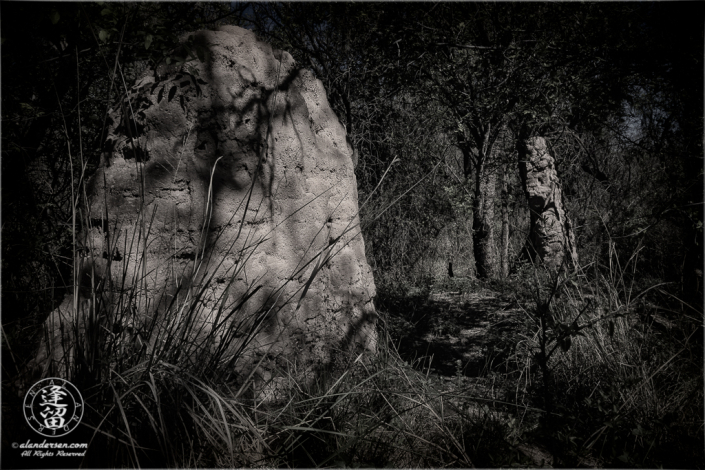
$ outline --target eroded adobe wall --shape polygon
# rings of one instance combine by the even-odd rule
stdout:
[[[527,139],[520,139],[517,144],[519,156],[519,169],[530,211],[530,231],[525,250],[532,259],[536,255],[550,269],[556,270],[564,266],[577,267],[578,257],[571,222],[564,208],[561,184],[555,166],[555,160],[548,150],[545,139],[541,136]]]
[[[92,228],[87,243],[93,270],[113,284],[112,294],[132,290],[141,294],[134,297],[134,310],[145,316],[156,309],[174,311],[174,306],[198,297],[199,321],[207,330],[220,312],[230,312],[251,295],[232,320],[246,326],[262,322],[247,349],[255,360],[263,354],[316,367],[330,363],[339,350],[375,349],[375,288],[359,227],[357,191],[350,145],[344,129],[329,106],[323,85],[309,71],[298,69],[289,53],[272,49],[245,29],[224,26],[219,30],[193,33],[193,45],[208,52],[205,62],[193,61],[182,67],[163,67],[142,77],[131,89],[121,109],[115,111],[101,167],[90,184]],[[230,337],[234,350],[248,335]],[[68,299],[62,308],[66,311],[74,300]]]

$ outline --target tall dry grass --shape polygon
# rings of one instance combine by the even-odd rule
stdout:
[[[523,305],[527,319],[524,333],[520,335],[515,358],[527,359],[517,368],[526,385],[521,391],[532,395],[545,412],[541,433],[563,465],[572,466],[584,465],[667,466],[701,466],[705,464],[701,442],[703,438],[702,310],[693,306],[686,306],[668,291],[670,286],[660,283],[644,285],[637,267],[641,248],[626,256],[620,256],[611,242],[608,259],[600,265],[599,259],[570,275],[548,273],[530,266],[522,279]]]

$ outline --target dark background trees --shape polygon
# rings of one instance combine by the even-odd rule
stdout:
[[[310,67],[323,82],[355,149],[361,201],[370,200],[361,212],[378,280],[412,274],[417,281],[444,272],[438,259],[462,253],[455,271],[490,278],[501,278],[500,251],[514,265],[527,232],[527,212],[514,207],[513,218],[502,226],[500,214],[507,214],[507,198],[499,198],[505,177],[511,182],[505,193],[520,195],[515,141],[527,135],[546,136],[563,180],[567,204],[575,222],[582,257],[604,256],[611,241],[629,252],[641,246],[643,269],[679,286],[680,295],[699,297],[701,281],[702,187],[702,26],[698,4],[453,4],[258,3],[254,4],[28,4],[11,2],[3,5],[2,44],[3,76],[3,282],[4,322],[25,318],[27,312],[46,312],[62,295],[72,271],[72,212],[79,202],[77,188],[98,164],[106,112],[137,73],[164,60],[180,60],[172,49],[180,33],[229,21],[251,27],[273,44],[291,52],[302,66]]]
[[[447,277],[449,260],[457,277],[500,279],[522,269],[522,251],[533,227],[518,170],[517,142],[528,137],[545,137],[562,184],[565,205],[573,223],[580,263],[608,271],[614,262],[633,267],[626,275],[637,291],[663,282],[659,299],[673,320],[702,311],[703,139],[703,7],[701,3],[398,3],[40,3],[4,2],[0,4],[2,44],[2,315],[4,334],[21,346],[15,361],[12,354],[3,354],[4,373],[16,373],[33,343],[25,340],[33,325],[41,322],[73,284],[75,215],[82,205],[82,186],[99,164],[107,109],[116,104],[137,75],[159,63],[198,60],[198,50],[175,46],[181,33],[226,23],[249,27],[274,46],[289,51],[302,67],[310,68],[322,82],[354,148],[362,222],[369,261],[379,290],[379,304],[410,292],[427,293],[430,285]]]
[[[648,262],[675,275],[676,270],[694,286],[701,257],[694,244],[698,223],[674,218],[701,215],[696,196],[701,193],[701,140],[701,99],[702,83],[698,70],[702,27],[697,5],[688,2],[678,6],[619,4],[413,4],[408,5],[350,4],[255,4],[252,16],[256,31],[294,54],[300,63],[312,66],[328,89],[333,106],[346,124],[359,156],[358,176],[362,194],[374,186],[393,156],[389,149],[381,160],[378,150],[400,118],[389,105],[404,98],[420,112],[405,116],[423,123],[426,132],[444,136],[462,156],[462,169],[472,193],[472,210],[462,215],[472,217],[472,239],[464,243],[475,248],[470,270],[482,276],[498,277],[497,215],[502,211],[497,200],[496,173],[505,159],[517,163],[512,143],[499,150],[493,147],[500,138],[518,139],[522,133],[546,137],[557,159],[558,172],[565,180],[568,207],[580,198],[578,244],[589,260],[592,253],[586,234],[593,241],[609,232],[628,252],[651,235],[632,228],[655,226],[674,234],[667,243],[690,239],[689,257],[679,247],[672,257],[663,250],[649,250]],[[589,191],[606,191],[608,206],[592,206],[593,217],[583,213],[594,203],[574,192],[586,184]],[[624,194],[656,195],[649,203],[642,199],[625,203]],[[594,212],[606,214],[618,227],[607,226]],[[415,134],[405,135],[406,149],[415,148]],[[621,175],[608,176],[601,165],[609,165]],[[499,209],[486,212],[486,197]],[[650,165],[660,159],[662,172]],[[416,159],[434,158],[426,151]],[[670,217],[653,218],[665,210]],[[667,200],[670,209],[656,208]],[[626,204],[615,212],[612,204]],[[513,237],[519,236],[515,221]]]
[[[187,4],[45,3],[5,2],[2,6],[2,216],[3,323],[26,320],[29,314],[45,313],[60,301],[67,287],[72,284],[73,258],[72,243],[75,227],[72,221],[73,208],[79,208],[81,184],[90,176],[99,163],[107,112],[142,70],[168,58],[178,60],[173,50],[181,33],[205,27],[239,12],[220,4]]]

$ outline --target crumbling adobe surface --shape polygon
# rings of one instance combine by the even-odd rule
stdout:
[[[140,292],[133,300],[139,316],[160,309],[176,314],[174,306],[197,297],[199,321],[207,331],[219,312],[232,312],[242,331],[229,339],[233,351],[245,344],[252,363],[265,355],[280,366],[295,363],[310,369],[330,364],[341,351],[374,350],[376,344],[374,298],[375,288],[359,226],[357,189],[351,148],[344,129],[330,107],[323,86],[310,71],[298,69],[291,55],[258,40],[252,32],[228,25],[217,30],[192,33],[191,50],[206,52],[204,61],[191,61],[182,66],[163,67],[142,76],[113,115],[102,164],[89,186],[91,221],[87,247],[94,262],[86,264],[102,279],[111,279],[115,290]],[[74,301],[67,298],[62,307],[66,312]],[[244,332],[250,327],[257,329],[254,338]],[[236,367],[247,369],[244,358]]]
[[[573,267],[578,266],[578,257],[571,222],[564,208],[562,190],[555,166],[555,161],[549,152],[544,137],[535,137],[518,141],[520,176],[523,182],[530,210],[530,233],[525,249],[528,255],[532,258],[536,255],[549,269],[558,270],[565,264]]]

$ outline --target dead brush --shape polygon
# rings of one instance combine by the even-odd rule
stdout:
[[[660,308],[654,303],[664,285],[659,283],[636,292],[633,280],[639,256],[638,249],[621,265],[614,244],[610,244],[609,262],[604,266],[595,262],[570,277],[536,271],[527,291],[533,293],[533,305],[527,305],[524,310],[534,328],[524,336],[523,343],[533,354],[522,375],[540,377],[539,386],[534,386],[544,410],[542,432],[564,465],[581,465],[589,462],[606,464],[657,465],[664,457],[662,446],[671,446],[674,433],[664,430],[663,420],[668,419],[684,432],[690,433],[699,428],[694,424],[676,423],[675,416],[685,417],[687,410],[702,410],[702,399],[699,405],[697,400],[702,368],[692,361],[692,354],[699,347],[693,336],[701,326],[690,322],[662,333],[647,311]]]

